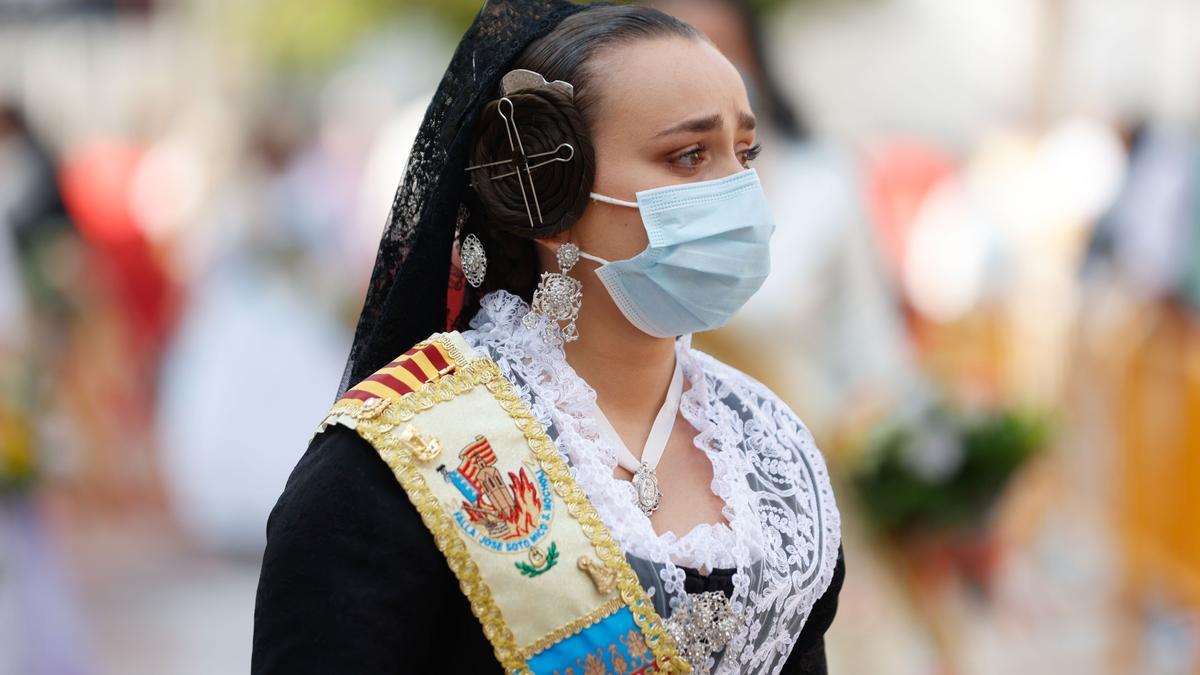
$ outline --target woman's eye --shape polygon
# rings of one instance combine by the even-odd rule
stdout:
[[[676,155],[672,159],[672,163],[684,168],[695,168],[701,165],[705,158],[706,147],[702,146],[697,146]]]
[[[749,168],[750,164],[758,157],[762,149],[760,144],[756,144],[741,153],[741,162],[744,167]]]

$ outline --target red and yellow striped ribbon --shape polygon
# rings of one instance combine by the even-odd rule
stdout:
[[[392,362],[358,384],[344,394],[341,400],[352,399],[365,401],[374,398],[385,398],[390,399],[410,393],[419,389],[426,383],[455,370],[454,361],[442,345],[435,341],[426,345],[415,347],[407,351]]]

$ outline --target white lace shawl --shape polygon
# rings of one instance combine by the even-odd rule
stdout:
[[[713,463],[712,491],[726,502],[723,512],[728,524],[701,524],[680,538],[670,531],[659,536],[635,502],[632,484],[614,477],[617,457],[588,411],[596,392],[567,363],[561,344],[545,344],[539,327],[527,330],[520,321],[530,308],[523,299],[502,290],[486,295],[464,338],[472,347],[494,360],[520,393],[568,461],[575,478],[623,549],[661,614],[668,617],[684,595],[684,573],[677,565],[699,568],[735,568],[733,608],[743,613],[741,627],[730,643],[707,664],[715,673],[777,673],[785,662],[813,606],[832,582],[841,536],[840,519],[823,458],[807,428],[783,402],[758,381],[690,347],[690,335],[677,339],[676,348],[688,386],[682,397],[681,412],[697,432],[694,443]]]

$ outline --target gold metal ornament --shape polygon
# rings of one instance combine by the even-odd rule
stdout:
[[[541,548],[535,545],[529,551],[529,557],[531,564],[535,567],[542,567],[546,561],[546,554]]]
[[[411,456],[419,461],[426,462],[431,461],[440,455],[443,449],[441,441],[435,437],[423,434],[417,431],[413,425],[407,424],[398,436],[398,440]]]
[[[548,553],[535,545],[528,551],[529,564],[522,562],[517,562],[513,565],[524,575],[533,578],[541,575],[555,566],[560,555],[555,542],[551,542]]]
[[[371,419],[376,417],[389,407],[392,401],[389,398],[371,398],[366,400],[354,415],[358,419]]]
[[[616,575],[614,571],[609,569],[603,564],[588,556],[584,555],[579,558],[577,564],[578,568],[588,574],[599,593],[603,595],[607,595],[615,588],[616,580]]]

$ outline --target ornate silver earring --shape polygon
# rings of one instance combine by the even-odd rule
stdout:
[[[532,330],[537,326],[537,315],[543,315],[549,319],[542,338],[549,344],[557,339],[566,342],[576,341],[579,337],[576,325],[576,319],[581,308],[582,282],[567,275],[579,259],[579,249],[575,244],[565,243],[560,246],[555,257],[560,268],[558,273],[543,272],[534,293],[531,311],[522,319],[525,327]],[[557,324],[561,321],[567,321],[566,325],[561,327]]]
[[[482,243],[474,233],[469,233],[462,241],[460,252],[461,266],[465,277],[472,287],[479,288],[482,284],[486,275],[487,259]]]

